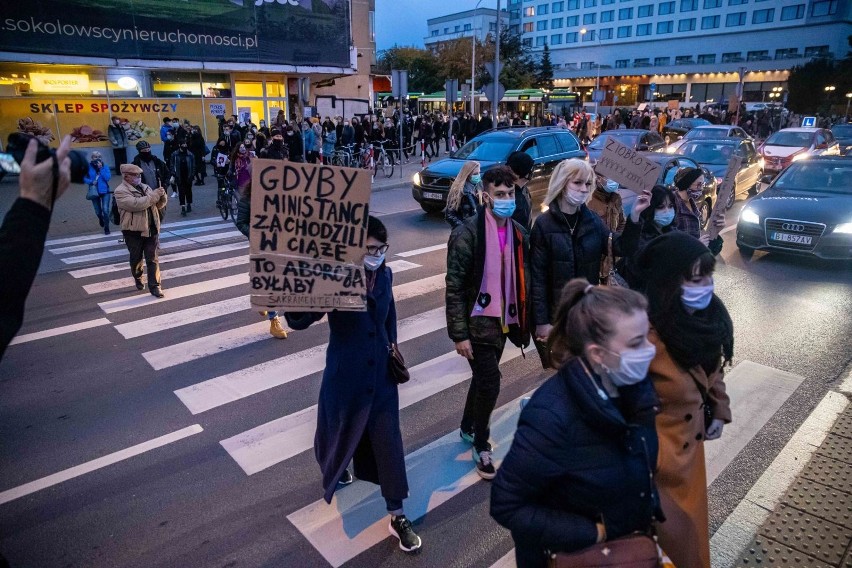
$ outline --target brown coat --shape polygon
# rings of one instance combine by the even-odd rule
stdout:
[[[708,376],[701,366],[685,371],[673,360],[659,336],[652,330],[648,337],[658,350],[649,371],[661,403],[661,410],[656,419],[659,442],[658,469],[656,479],[666,520],[658,526],[660,545],[678,568],[710,568],[708,504],[704,450],[704,418],[701,395],[695,383],[696,379],[706,389],[713,408],[713,416],[727,423],[731,421],[730,401],[726,393],[721,367]]]
[[[144,238],[150,236],[149,229],[148,209],[155,207],[153,218],[158,234],[160,230],[160,211],[165,208],[167,201],[167,195],[158,198],[154,190],[145,184],[141,184],[141,192],[123,180],[120,185],[115,189],[114,194],[121,221],[120,225],[122,230],[139,231]]]
[[[587,203],[587,207],[597,214],[603,221],[612,233],[619,233],[623,232],[626,222],[621,196],[617,193],[610,194],[601,188],[596,188],[593,193],[591,198]]]

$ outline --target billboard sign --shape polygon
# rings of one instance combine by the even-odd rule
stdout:
[[[286,65],[350,67],[350,21],[349,0],[186,0],[147,0],[143,3],[124,0],[30,0],[26,2],[11,2],[5,5],[0,23],[0,51],[40,54],[100,57],[106,54],[116,58],[280,64]]]

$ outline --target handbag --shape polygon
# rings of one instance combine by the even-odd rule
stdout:
[[[619,274],[615,266],[615,260],[612,247],[613,235],[614,234],[610,233],[607,240],[607,254],[601,262],[600,279],[600,283],[608,286],[630,288],[624,277]]]
[[[398,385],[408,382],[410,379],[410,373],[406,367],[404,359],[396,343],[391,343],[389,347],[388,372]]]
[[[712,407],[709,403],[707,390],[703,387],[695,377],[690,372],[690,374],[702,399],[702,407],[704,419],[705,433],[710,427],[713,420],[713,411]]]
[[[203,156],[206,156],[210,154],[211,152],[211,151],[208,145],[205,145],[204,150]]]
[[[89,184],[86,196],[86,199],[92,201],[99,199],[99,193],[96,184]]]
[[[647,535],[639,533],[595,544],[585,549],[570,553],[550,553],[548,560],[548,568],[601,568],[614,567],[623,568],[657,568],[661,567],[660,552],[654,539]]]

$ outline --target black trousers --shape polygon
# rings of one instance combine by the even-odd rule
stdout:
[[[466,432],[474,431],[474,448],[478,452],[492,449],[489,443],[490,430],[489,425],[491,415],[496,405],[500,390],[501,375],[499,364],[504,349],[505,343],[498,348],[492,345],[473,343],[472,348],[474,359],[469,361],[472,371],[472,378],[464,409],[461,424],[461,429]]]
[[[127,158],[127,152],[126,148],[113,148],[114,157],[115,163],[115,171],[119,172],[120,165],[128,163]]]
[[[204,160],[204,156],[201,152],[197,154],[194,154],[195,166],[194,178],[198,181],[204,182],[207,174],[206,168],[206,164]]]
[[[133,231],[123,230],[122,232],[130,255],[129,262],[132,275],[135,279],[141,279],[143,272],[142,268],[143,256],[146,263],[148,284],[149,289],[160,286],[160,273],[158,261],[158,255],[159,235],[147,237],[143,237],[139,231]]]
[[[179,182],[178,186],[178,190],[179,202],[181,206],[190,205],[193,203],[192,192],[192,179],[184,179]]]

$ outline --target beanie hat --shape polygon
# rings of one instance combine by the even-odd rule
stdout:
[[[637,259],[637,265],[644,279],[649,283],[678,278],[703,254],[710,252],[708,248],[697,239],[685,232],[675,230],[655,238],[646,244],[639,253]]]
[[[686,191],[697,179],[703,175],[703,171],[699,168],[695,168],[687,167],[677,172],[674,181],[675,186],[680,190]]]
[[[515,151],[508,156],[506,163],[518,177],[523,178],[527,176],[532,171],[534,164],[534,159],[527,152]]]
[[[141,152],[143,150],[149,149],[151,148],[150,144],[146,141],[144,140],[140,140],[136,145],[136,149]]]

